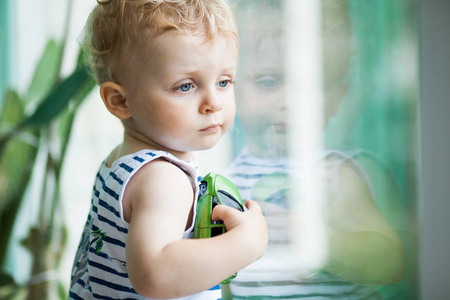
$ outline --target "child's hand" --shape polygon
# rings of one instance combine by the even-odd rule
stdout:
[[[214,209],[211,217],[213,221],[223,221],[228,232],[239,231],[243,234],[243,239],[247,239],[246,243],[250,241],[253,248],[259,252],[259,257],[264,254],[268,242],[267,225],[264,217],[262,214],[260,206],[256,202],[248,199],[245,203],[247,210],[244,212],[239,211],[225,205],[217,205]]]

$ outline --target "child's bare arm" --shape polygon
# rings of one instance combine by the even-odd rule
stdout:
[[[338,185],[333,182],[329,182],[328,186],[324,184],[323,189],[329,191],[326,195],[326,214],[329,250],[328,263],[325,267],[329,272],[343,279],[356,283],[362,284],[385,285],[394,283],[402,278],[404,271],[405,258],[402,243],[393,227],[389,224],[377,208],[367,184],[352,164],[341,163]],[[259,203],[264,213],[268,225],[270,242],[281,244],[289,241],[289,232],[298,230],[289,226],[289,218],[290,210],[269,202],[260,201]],[[397,199],[389,199],[389,201],[397,201]],[[323,183],[328,182],[325,177]]]
[[[346,280],[362,284],[385,285],[395,283],[403,277],[405,260],[403,245],[395,231],[378,210],[366,182],[361,177],[350,165],[342,164],[340,176],[342,199],[333,200],[331,195],[329,199],[329,234],[330,260],[329,271]]]
[[[177,167],[163,161],[155,161],[144,167],[135,175],[128,185],[124,199],[124,210],[129,210],[130,225],[126,247],[127,267],[130,280],[137,292],[146,297],[159,298],[172,298],[195,293],[210,288],[263,255],[267,241],[267,231],[265,222],[258,205],[252,201],[247,203],[248,211],[243,213],[225,206],[217,206],[213,213],[213,218],[223,220],[228,230],[225,234],[209,239],[182,239],[183,233],[187,225],[193,202],[193,194],[192,187],[186,175]]]

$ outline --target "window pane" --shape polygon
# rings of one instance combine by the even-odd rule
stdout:
[[[416,245],[417,161],[417,42],[415,1],[353,1],[337,0],[309,1],[235,0],[240,40],[239,68],[236,89],[238,116],[231,134],[233,154],[229,175],[240,190],[243,199],[250,198],[259,201],[269,226],[269,247],[264,257],[238,274],[229,287],[235,297],[257,296],[300,297],[315,295],[327,298],[338,296],[353,298],[408,298],[416,295]]]

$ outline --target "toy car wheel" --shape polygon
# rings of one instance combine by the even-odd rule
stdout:
[[[205,193],[207,189],[207,182],[205,181],[201,181],[200,185],[199,186],[199,194],[198,196],[199,198],[203,196]]]

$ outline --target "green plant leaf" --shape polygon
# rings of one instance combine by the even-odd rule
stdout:
[[[17,124],[18,124],[23,117],[24,113],[23,101],[20,98],[17,92],[11,89],[8,89],[5,94],[5,96],[2,109],[0,113],[0,131],[2,132],[10,129]]]
[[[13,277],[9,274],[4,272],[5,271],[0,271],[0,286],[8,285],[12,285],[17,286],[17,284],[15,282]]]
[[[88,75],[79,87],[73,97],[74,106],[70,107],[66,110],[65,115],[61,117],[62,121],[61,123],[71,123],[74,120],[70,121],[68,120],[64,121],[64,119],[71,119],[70,115],[72,115],[76,112],[78,108],[87,97],[92,91],[96,85],[95,79],[91,76],[89,76],[88,71],[85,65],[84,66],[84,61],[85,55],[83,50],[80,50],[78,57],[77,68],[81,68],[85,70]],[[66,134],[70,134],[70,131],[64,130],[67,126],[62,125],[60,128],[60,133],[63,138]]]
[[[36,125],[38,126],[47,123],[57,116],[64,108],[76,93],[78,89],[86,79],[89,76],[84,68],[78,68],[67,78],[58,85],[56,87],[44,100],[32,115],[23,122],[22,126]]]
[[[53,39],[48,42],[44,51],[36,67],[34,74],[27,92],[24,98],[26,103],[35,102],[40,100],[46,95],[50,92],[56,81],[59,75],[59,68],[61,57],[61,46]]]
[[[92,91],[96,84],[95,80],[92,77],[88,76],[85,80],[79,87],[73,98],[74,105],[68,108],[62,112],[59,118],[59,124],[58,128],[61,142],[61,160],[64,159],[66,148],[68,144],[72,129],[72,127],[75,117],[78,108]]]
[[[68,297],[68,292],[67,294],[68,287],[67,289],[61,281],[58,281],[57,291],[58,293],[59,299],[64,300],[66,300]]]
[[[4,263],[7,248],[7,244],[19,209],[23,200],[23,196],[30,180],[37,152],[37,148],[33,145],[17,136],[18,138],[9,139],[0,158],[0,234],[2,241],[0,244],[0,266]],[[22,133],[27,135],[27,138],[38,139],[38,133],[34,128],[32,132],[28,130]]]
[[[2,130],[7,130],[7,133],[3,134],[0,141],[0,235],[2,239],[0,246],[0,265],[2,265],[6,256],[7,246],[11,232],[15,222],[17,213],[23,200],[23,196],[31,176],[37,151],[36,145],[39,137],[38,130],[34,129],[30,130],[26,130],[20,133],[10,128],[16,126],[24,116],[22,101],[15,91],[11,90],[7,92],[2,112],[0,116]]]
[[[77,61],[77,68],[83,68],[81,67],[87,68],[87,67],[86,63],[88,59],[88,54],[83,50],[85,49],[81,48],[78,54]]]
[[[1,286],[0,289],[0,299],[5,300],[23,300],[27,299],[27,297],[28,293],[26,288],[21,286],[17,287],[15,286],[7,285],[5,286]]]
[[[37,137],[32,132],[26,131],[20,137],[16,132],[11,131],[11,127],[17,124],[22,117],[24,108],[22,107],[20,98],[15,91],[9,90],[6,95],[2,112],[0,116],[2,130],[7,130],[8,134],[3,135],[0,141],[0,213],[7,204],[8,199],[13,199],[12,194],[19,190],[23,190],[22,180],[23,172],[29,172],[34,160],[36,149],[32,142],[37,141]]]

